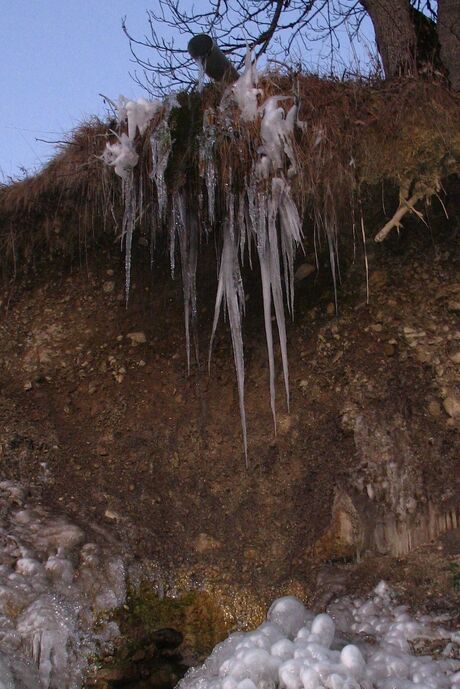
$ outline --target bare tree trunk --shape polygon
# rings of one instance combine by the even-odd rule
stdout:
[[[460,91],[460,0],[439,0],[438,5],[438,33],[441,45],[441,58],[448,71],[451,85],[454,90]]]
[[[381,57],[385,74],[387,78],[398,76],[416,74],[416,36],[410,13],[410,5],[409,0],[359,0],[368,13],[372,21],[375,30],[377,46]],[[454,4],[460,0],[449,0]]]

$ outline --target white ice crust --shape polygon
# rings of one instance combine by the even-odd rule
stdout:
[[[419,615],[411,615],[406,607],[397,604],[389,587],[381,581],[368,599],[344,598],[333,603],[326,613],[315,615],[298,600],[291,596],[278,599],[270,608],[265,622],[253,632],[233,634],[215,648],[211,655],[201,667],[192,669],[180,683],[179,689],[460,689],[460,660],[451,657],[460,640],[460,634],[442,627],[435,618]],[[410,642],[414,640],[438,641],[441,653],[435,657],[424,654],[415,656]]]
[[[125,574],[123,562],[119,556],[106,552],[96,543],[87,542],[83,531],[63,516],[52,514],[28,499],[25,490],[17,483],[3,480],[0,484],[0,689],[79,689],[86,669],[88,656],[95,651],[97,643],[107,642],[119,632],[116,624],[109,622],[102,625],[97,635],[92,631],[97,613],[118,606],[125,600]]]

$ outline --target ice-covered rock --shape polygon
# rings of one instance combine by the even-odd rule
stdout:
[[[457,634],[439,625],[438,619],[424,615],[411,615],[406,608],[397,604],[389,587],[381,582],[367,599],[343,598],[334,602],[326,612],[315,616],[296,598],[284,597],[274,602],[268,612],[269,623],[264,623],[255,631],[233,636],[217,646],[202,667],[191,670],[179,685],[180,689],[243,689],[283,689],[455,689],[460,686],[460,660],[450,658],[453,644],[458,643]],[[413,654],[410,641],[419,638],[444,640],[449,646],[449,653],[434,657]],[[273,642],[271,646],[266,643],[268,639]]]
[[[52,514],[26,498],[27,493],[20,485],[13,482],[1,482],[0,487],[0,670],[0,689],[79,689],[87,664],[88,656],[96,650],[97,644],[103,644],[117,633],[112,623],[103,624],[96,634],[92,629],[96,613],[119,606],[125,599],[125,575],[123,563],[120,557],[94,543],[87,543],[84,531],[61,515]]]

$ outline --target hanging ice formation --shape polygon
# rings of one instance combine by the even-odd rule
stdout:
[[[185,195],[181,193],[175,193],[173,199],[173,225],[179,240],[179,247],[181,259],[183,289],[184,297],[184,311],[186,342],[187,364],[189,373],[191,362],[191,330],[190,326],[196,319],[197,308],[196,285],[196,273],[198,249],[198,229],[196,217],[187,210]],[[171,238],[174,247],[175,238]]]
[[[275,379],[274,350],[272,323],[272,305],[274,310],[278,330],[287,404],[289,409],[289,380],[283,288],[281,276],[284,272],[285,294],[289,310],[293,316],[294,293],[293,284],[293,268],[295,253],[302,240],[301,220],[292,196],[290,186],[284,174],[285,165],[288,161],[287,178],[292,177],[296,171],[296,163],[293,146],[294,127],[297,119],[297,105],[293,105],[286,115],[284,109],[279,106],[280,97],[269,97],[259,107],[258,99],[264,92],[257,87],[259,75],[248,51],[246,58],[245,71],[233,87],[233,93],[241,111],[241,119],[249,122],[261,117],[260,130],[262,145],[258,150],[259,158],[254,162],[251,182],[247,189],[249,233],[255,240],[261,272],[266,339],[268,352],[271,406],[276,429]]]
[[[121,241],[125,249],[125,294],[127,302],[129,296],[131,276],[131,259],[133,234],[137,219],[142,215],[142,189],[141,184],[138,193],[134,179],[134,169],[138,164],[139,156],[135,149],[135,139],[137,132],[142,136],[152,118],[159,113],[164,105],[159,101],[147,101],[141,98],[136,101],[131,101],[121,95],[117,104],[114,104],[117,110],[118,120],[121,125],[127,123],[128,134],[122,133],[119,137],[116,133],[118,141],[114,143],[107,143],[102,156],[103,161],[114,168],[115,172],[122,179],[122,196],[124,211],[122,223]],[[165,182],[162,177],[161,168],[164,164],[163,172],[166,167],[169,150],[165,153],[163,145],[160,174],[155,179],[160,199],[160,185]],[[152,144],[152,156],[154,148]]]
[[[203,115],[203,129],[200,141],[199,154],[200,176],[204,179],[207,192],[208,210],[208,218],[210,226],[214,226],[215,196],[217,174],[215,160],[216,128],[213,122],[213,111],[207,108]]]
[[[244,358],[242,328],[242,316],[244,312],[245,297],[238,256],[239,240],[234,221],[234,212],[235,204],[233,194],[229,193],[227,201],[227,220],[224,225],[224,233],[216,299],[209,354],[209,367],[213,343],[220,312],[224,299],[228,315],[231,334],[238,388],[239,404],[245,455],[247,463],[247,431],[244,398]]]
[[[136,169],[139,158],[135,133],[142,135],[151,119],[160,115],[150,137],[152,168],[149,174],[156,188],[156,207],[153,214],[161,223],[170,218],[168,231],[171,271],[174,275],[176,242],[180,253],[183,286],[187,363],[190,371],[192,327],[197,312],[196,273],[200,232],[216,227],[217,192],[223,216],[218,282],[209,358],[221,309],[228,313],[235,364],[244,449],[247,459],[247,437],[244,392],[244,361],[242,328],[245,300],[241,269],[246,253],[251,264],[251,248],[255,249],[260,267],[268,359],[271,408],[276,429],[275,374],[275,350],[272,320],[273,314],[278,334],[287,404],[289,409],[289,381],[285,309],[294,316],[294,258],[302,240],[302,222],[290,186],[298,171],[294,147],[294,129],[298,124],[296,103],[287,110],[281,104],[292,97],[269,96],[265,100],[255,63],[248,52],[243,74],[226,92],[217,111],[209,107],[204,111],[202,129],[198,139],[198,174],[206,194],[207,203],[203,209],[203,193],[188,183],[189,171],[185,172],[177,187],[171,190],[169,211],[165,174],[173,144],[168,121],[173,102],[128,101],[121,97],[117,107],[121,124],[127,126],[128,133],[121,134],[115,143],[107,144],[103,158],[122,179],[124,208],[122,232],[126,254],[126,288],[129,292],[132,236],[135,224],[142,213],[142,182]],[[244,180],[234,177],[230,169],[224,169],[225,181],[218,178],[218,161],[221,156],[220,136],[232,147],[240,146],[241,138],[257,131],[260,141]],[[240,126],[232,119],[232,101],[239,107]],[[249,150],[255,151],[251,140]]]

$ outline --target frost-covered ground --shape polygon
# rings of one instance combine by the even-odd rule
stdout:
[[[0,689],[76,689],[80,687],[89,657],[98,647],[118,634],[116,623],[99,624],[97,636],[93,630],[96,615],[100,612],[119,606],[125,598],[125,574],[122,559],[104,551],[96,544],[87,540],[82,530],[63,517],[51,514],[28,498],[26,490],[20,484],[4,480],[0,485]]]
[[[332,602],[326,613],[315,615],[294,597],[281,598],[273,603],[263,624],[256,631],[233,634],[216,648],[202,667],[191,670],[179,686],[183,689],[460,689],[460,632],[449,629],[449,620],[444,617],[412,615],[407,608],[397,603],[391,590],[382,581],[367,599],[345,597]],[[37,505],[21,485],[4,480],[0,485],[0,689],[80,689],[90,656],[120,633],[115,623],[99,621],[95,632],[97,613],[119,606],[125,598],[125,569],[122,559],[87,539],[83,531],[64,517],[54,515]]]
[[[381,581],[368,599],[343,598],[333,603],[326,613],[315,615],[294,597],[283,597],[274,602],[267,615],[267,621],[254,631],[247,633],[236,633],[217,646],[202,667],[191,670],[178,686],[182,689],[316,689],[454,689],[460,686],[460,660],[455,658],[459,651],[460,632],[452,632],[442,626],[443,619],[425,616],[412,616],[404,606],[397,605],[388,586]],[[414,655],[413,648],[434,640],[438,641],[441,651],[435,658],[428,655]]]

